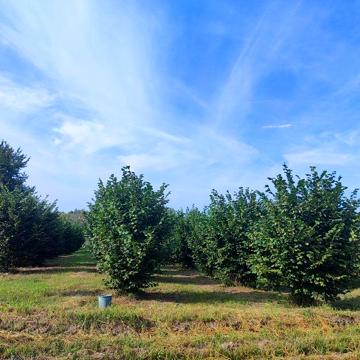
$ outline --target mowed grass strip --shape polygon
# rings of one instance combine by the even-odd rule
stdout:
[[[255,290],[244,287],[224,287],[215,281],[191,271],[182,271],[171,267],[156,277],[158,284],[137,297],[114,295],[112,307],[102,310],[97,308],[97,295],[109,291],[102,285],[102,275],[98,274],[86,248],[72,255],[58,258],[39,268],[19,269],[17,273],[0,275],[0,359],[9,359],[16,354],[25,359],[360,359],[360,289],[355,289],[332,307],[326,305],[317,307],[301,308],[290,304],[287,294]]]

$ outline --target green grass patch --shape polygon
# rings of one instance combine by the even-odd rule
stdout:
[[[113,306],[103,310],[97,307],[97,295],[110,291],[104,287],[101,276],[97,272],[89,251],[85,248],[72,255],[57,258],[38,268],[19,269],[19,273],[0,275],[0,358],[10,358],[17,354],[27,359],[190,359],[360,359],[360,314],[359,289],[355,289],[332,306],[326,305],[315,307],[301,308],[293,305],[285,294],[255,290],[243,287],[225,287],[212,280],[193,272],[170,268],[157,276],[158,285],[149,289],[142,295],[134,297],[113,294]]]

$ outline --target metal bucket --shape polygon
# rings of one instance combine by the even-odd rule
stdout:
[[[99,297],[98,295],[98,300],[99,308],[105,308],[111,305],[112,299],[112,295],[100,295]]]

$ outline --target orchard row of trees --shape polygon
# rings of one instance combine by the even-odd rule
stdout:
[[[79,249],[85,240],[81,226],[70,220],[68,215],[62,214],[58,211],[56,204],[38,196],[35,188],[26,185],[27,176],[24,170],[29,160],[20,149],[15,150],[3,140],[0,144],[0,272],[6,272],[15,267],[40,265],[45,260],[63,254],[67,254]]]
[[[38,196],[35,189],[26,185],[27,176],[23,171],[29,160],[20,149],[15,150],[2,140],[0,144],[0,272],[19,266],[39,265],[46,259],[76,251],[84,242],[84,231],[98,264],[98,269],[105,274],[108,286],[119,291],[134,292],[152,285],[152,276],[165,263],[179,264],[188,268],[194,268],[229,285],[239,283],[254,287],[269,289],[287,289],[297,303],[306,304],[319,300],[330,301],[348,290],[353,280],[359,275],[360,245],[360,217],[358,211],[360,205],[356,190],[349,195],[336,173],[318,172],[313,166],[304,178],[295,177],[288,167],[284,166],[283,173],[271,179],[264,192],[241,188],[233,194],[213,191],[210,196],[210,204],[203,210],[195,208],[176,211],[167,207],[168,197],[167,185],[163,185],[157,190],[149,183],[126,167],[122,168],[122,175],[120,179],[112,175],[107,182],[100,181],[87,213],[78,210],[62,215],[53,203]]]
[[[223,194],[213,191],[210,197],[210,204],[203,211],[194,207],[185,211],[174,211],[167,207],[167,186],[163,184],[158,191],[127,167],[122,169],[122,179],[111,176],[106,183],[100,182],[88,215],[87,234],[100,270],[107,275],[107,284],[115,290],[133,292],[152,284],[152,275],[165,262],[180,264],[185,267],[195,267],[205,274],[221,280],[225,284],[241,283],[249,286],[270,289],[287,289],[297,303],[308,304],[320,300],[331,301],[339,294],[346,292],[359,272],[359,202],[356,191],[348,196],[340,178],[335,173],[319,172],[313,167],[305,178],[294,176],[288,167],[284,166],[283,173],[271,179],[264,193],[241,188],[234,194]]]
[[[287,288],[297,303],[311,303],[318,299],[332,301],[337,295],[345,292],[359,273],[359,216],[357,212],[359,204],[356,191],[347,198],[345,188],[335,173],[319,172],[313,167],[304,179],[294,177],[289,167],[284,166],[284,173],[272,178],[264,193],[241,189],[232,196],[229,192],[224,195],[212,191],[210,205],[203,211],[194,208],[185,212],[179,211],[176,215],[178,220],[173,235],[177,240],[173,253],[176,261],[188,267],[194,264],[205,273],[221,280],[226,284],[240,283],[255,287],[271,289]]]

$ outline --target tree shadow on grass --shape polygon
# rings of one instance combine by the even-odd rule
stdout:
[[[184,269],[173,267],[165,267],[160,273],[161,275],[170,276],[176,275],[183,276],[192,276],[194,275],[201,276],[196,270],[190,269]]]
[[[357,290],[351,297],[351,293],[339,300],[335,301],[331,304],[333,308],[340,310],[346,310],[359,311],[360,309],[360,295],[358,295],[359,291]],[[354,278],[349,286],[349,290],[351,291],[358,289],[360,289],[360,278]]]
[[[147,292],[141,295],[140,300],[153,300],[163,302],[170,302],[186,304],[190,304],[201,303],[205,304],[224,303],[230,302],[242,304],[261,303],[271,302],[284,303],[288,303],[288,296],[284,294],[254,290],[250,291],[223,292],[219,291],[203,292],[188,291],[176,292]]]
[[[79,262],[75,264],[70,264],[54,263],[50,265],[44,265],[44,267],[67,267],[71,268],[84,267],[95,267],[96,265],[97,264],[93,262],[89,262],[83,261],[85,262]]]
[[[89,266],[85,265],[83,266],[62,266],[40,267],[35,267],[19,268],[15,270],[15,273],[25,275],[42,274],[47,275],[45,274],[67,273],[74,273],[83,272],[94,273],[98,272],[96,268],[93,266]]]
[[[97,296],[102,294],[102,291],[98,289],[88,290],[81,289],[79,290],[71,290],[57,291],[52,295],[61,296],[65,296],[72,297],[76,296],[83,297],[92,297]]]
[[[163,302],[171,302],[188,304],[195,303],[220,303],[233,302],[241,304],[274,302],[281,303],[289,303],[287,294],[269,291],[253,290],[248,288],[230,287],[221,291],[220,282],[200,274],[193,270],[181,270],[174,268],[167,268],[154,278],[155,281],[161,283],[185,285],[193,285],[200,286],[204,285],[213,286],[209,291],[187,291],[185,288],[178,291],[151,291],[145,292],[139,295],[139,300],[151,300]],[[201,289],[209,289],[203,287]]]
[[[171,284],[194,285],[215,285],[219,284],[219,282],[206,276],[201,274],[195,270],[187,269],[181,269],[168,267],[164,269],[161,273],[154,277],[155,282],[167,283]]]
[[[356,296],[356,297],[342,299],[334,302],[333,304],[332,302],[332,307],[338,310],[346,310],[359,311],[360,309],[360,296]]]
[[[216,281],[211,279],[204,276],[198,275],[192,275],[190,276],[170,276],[172,277],[166,276],[155,276],[154,279],[155,282],[174,284],[191,285],[216,285],[219,283]]]

